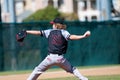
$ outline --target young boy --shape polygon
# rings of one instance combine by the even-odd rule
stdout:
[[[26,32],[27,34],[40,35],[44,37],[48,38],[48,54],[46,58],[36,67],[35,68],[31,74],[28,78],[27,80],[36,80],[38,77],[40,75],[49,68],[54,65],[56,65],[60,67],[66,71],[73,74],[77,77],[80,79],[78,80],[87,80],[89,79],[80,74],[79,70],[74,67],[70,64],[66,58],[64,58],[64,54],[66,53],[68,42],[68,40],[77,40],[88,37],[89,35],[90,37],[90,31],[85,32],[84,35],[73,35],[69,33],[69,32],[64,29],[66,29],[66,25],[65,25],[63,20],[60,18],[55,18],[54,20],[50,22],[53,26],[53,29],[44,30],[40,31],[32,30],[27,30]]]

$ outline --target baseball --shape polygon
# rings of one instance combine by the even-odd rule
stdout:
[[[91,34],[91,32],[89,31],[87,31],[87,34]]]
[[[91,32],[89,31],[87,31],[86,34],[86,36],[90,36]]]

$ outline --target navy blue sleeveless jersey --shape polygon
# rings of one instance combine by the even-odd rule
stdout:
[[[47,39],[48,37],[48,52],[53,54],[57,54],[61,55],[66,53],[68,42],[69,36],[70,36],[69,32],[65,30],[55,29],[48,29],[50,30],[45,30],[41,31],[42,34],[41,35],[46,37]]]

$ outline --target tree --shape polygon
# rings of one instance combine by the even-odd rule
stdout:
[[[46,7],[45,9],[39,10],[34,13],[22,21],[25,22],[35,21],[46,20],[52,20],[56,17],[60,16],[60,14],[57,9],[56,9],[51,6]]]

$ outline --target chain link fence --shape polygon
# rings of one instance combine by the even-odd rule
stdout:
[[[74,41],[69,41],[69,46],[66,54],[65,55],[66,58],[75,66],[79,66],[98,65],[116,64],[120,64],[120,21],[116,21],[96,22],[86,22],[72,21],[70,22],[66,22],[67,28],[68,31],[72,34],[83,34],[85,31],[90,30],[91,32],[91,36],[88,38],[83,39]],[[25,30],[42,30],[52,28],[52,25],[48,24],[50,23],[46,21],[47,22],[39,22],[19,23],[1,23],[1,27],[0,30],[1,34],[0,47],[1,52],[0,53],[0,70],[23,70],[32,69],[40,63],[47,55],[47,39],[40,37],[41,36],[27,35],[27,36],[22,44],[18,43],[15,39],[16,33],[24,29]]]

